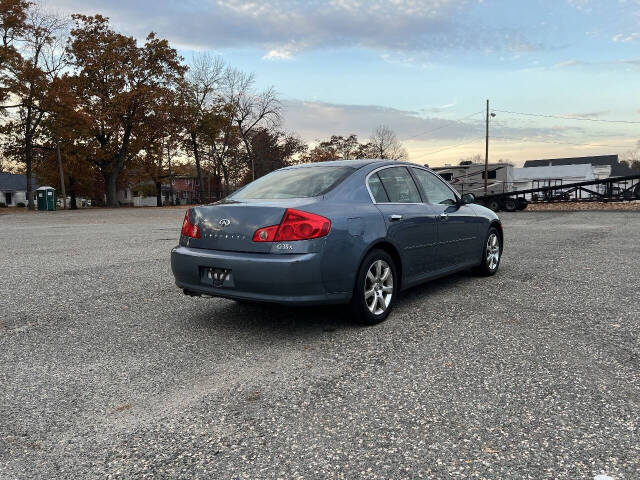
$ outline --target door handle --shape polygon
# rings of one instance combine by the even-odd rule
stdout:
[[[440,220],[443,221],[447,221],[448,219],[448,214],[444,213],[441,213],[440,216]]]
[[[389,215],[391,216],[389,217],[391,221],[399,221],[403,218],[402,215],[394,214],[393,215]]]

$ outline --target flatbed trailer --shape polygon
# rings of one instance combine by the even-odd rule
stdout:
[[[565,184],[560,181],[551,180],[545,185],[523,190],[516,190],[477,196],[477,203],[482,204],[495,211],[501,210],[510,211],[523,210],[530,203],[598,202],[619,202],[640,200],[640,174],[616,177]],[[544,183],[541,179],[538,183]]]

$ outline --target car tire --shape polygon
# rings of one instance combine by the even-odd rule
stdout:
[[[387,318],[396,300],[398,283],[396,266],[391,256],[383,250],[376,249],[369,252],[361,264],[358,271],[355,286],[350,305],[352,317],[356,322],[368,325],[374,325],[382,322]]]
[[[493,276],[498,270],[502,254],[502,246],[501,237],[498,231],[495,227],[490,227],[488,231],[483,244],[482,259],[478,268],[479,273],[484,276]]]
[[[515,212],[517,209],[517,204],[516,199],[512,198],[506,198],[503,203],[504,207],[504,210],[508,212]]]

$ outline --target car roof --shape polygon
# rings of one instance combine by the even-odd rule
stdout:
[[[397,161],[385,159],[352,159],[348,160],[340,160],[309,163],[294,165],[286,168],[310,168],[324,166],[349,166],[357,169],[371,164],[375,164],[381,166],[388,165],[400,165],[421,166],[416,164],[412,164],[404,161]]]

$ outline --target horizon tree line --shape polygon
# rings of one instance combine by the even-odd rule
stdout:
[[[194,164],[198,181],[200,202],[205,200],[203,171],[208,171],[221,181],[224,196],[234,188],[278,168],[296,163],[353,158],[407,159],[408,155],[392,130],[385,126],[377,127],[368,142],[361,143],[356,135],[334,136],[311,147],[294,134],[282,130],[283,105],[274,87],[258,90],[254,75],[234,68],[219,57],[204,53],[195,54],[187,65],[167,41],[150,32],[142,43],[113,29],[105,16],[75,14],[68,18],[49,13],[38,4],[25,0],[0,0],[0,141],[3,155],[27,175],[28,208],[34,208],[31,180],[35,172],[59,184],[66,209],[67,190],[74,197],[79,192],[98,199],[104,191],[107,207],[119,206],[117,195],[119,183],[128,172],[137,172],[156,186],[159,206],[161,184],[181,165]],[[0,171],[8,165],[3,161]]]

